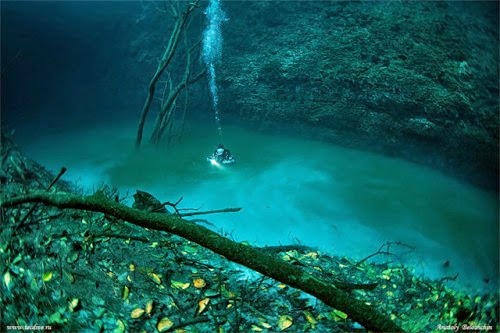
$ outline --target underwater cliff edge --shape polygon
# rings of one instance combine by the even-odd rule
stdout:
[[[499,105],[498,2],[392,2],[247,2],[242,12],[240,2],[225,3],[231,21],[226,28],[226,48],[221,74],[221,105],[223,112],[267,130],[276,131],[276,123],[288,126],[293,132],[351,147],[370,150],[428,165],[485,188],[498,191],[499,177]]]

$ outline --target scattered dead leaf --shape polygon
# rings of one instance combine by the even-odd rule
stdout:
[[[281,331],[285,330],[291,326],[292,326],[293,322],[293,320],[291,316],[287,315],[283,315],[279,317],[278,322],[278,327],[279,327]]]
[[[208,297],[203,299],[198,302],[198,307],[197,314],[201,314],[204,311],[210,300]]]
[[[164,317],[158,321],[157,326],[156,326],[159,332],[163,332],[167,330],[173,326],[174,324],[174,322],[169,319],[170,318]]]
[[[140,318],[145,312],[145,310],[141,308],[137,308],[133,310],[130,315],[131,318],[134,319]]]
[[[154,282],[159,285],[161,284],[161,280],[160,276],[154,273],[151,272],[147,274],[151,279]]]

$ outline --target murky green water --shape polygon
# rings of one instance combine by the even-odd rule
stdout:
[[[125,128],[101,129],[72,136],[47,138],[29,146],[29,150],[35,158],[55,169],[64,164],[69,166],[68,178],[79,179],[83,187],[90,188],[101,181],[107,181],[132,194],[137,189],[149,191],[163,201],[175,201],[183,195],[182,207],[206,210],[228,207],[243,207],[241,213],[207,216],[212,223],[238,240],[247,240],[258,245],[300,243],[317,247],[328,252],[361,258],[376,251],[385,241],[399,241],[412,247],[391,247],[396,255],[389,260],[399,260],[413,264],[416,270],[432,277],[450,276],[459,273],[459,283],[474,288],[492,288],[492,282],[485,284],[483,278],[498,280],[498,197],[461,183],[436,171],[400,160],[369,153],[340,148],[327,144],[288,137],[264,135],[235,127],[224,127],[224,143],[233,153],[238,162],[233,166],[217,169],[204,160],[217,145],[218,139],[211,126],[190,126],[183,142],[172,149],[146,149],[138,154],[131,149],[134,130]],[[444,268],[446,260],[451,264]]]

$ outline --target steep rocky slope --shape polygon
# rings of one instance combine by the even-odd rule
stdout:
[[[436,167],[493,190],[498,187],[498,70],[498,3],[424,2],[274,2],[224,2],[230,20],[224,25],[225,45],[223,63],[220,67],[221,107],[226,119],[233,116],[253,125],[276,131],[278,123],[307,135],[352,147],[373,150]]]

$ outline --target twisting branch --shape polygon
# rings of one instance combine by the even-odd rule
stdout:
[[[183,30],[184,29],[189,16],[193,10],[199,6],[199,0],[189,2],[182,14],[178,16],[168,43],[163,55],[153,76],[149,84],[147,97],[143,106],[138,127],[136,139],[136,149],[141,146],[145,122],[147,117],[156,87],[157,82],[164,71],[170,63],[176,51],[180,35]]]
[[[396,254],[390,252],[390,248],[392,245],[396,245],[409,248],[413,250],[415,248],[409,245],[398,241],[394,242],[392,242],[388,241],[381,245],[379,249],[375,252],[362,259],[358,262],[357,262],[355,266],[359,266],[360,265],[364,262],[373,257],[379,255],[394,255]]]
[[[257,248],[239,243],[224,237],[209,229],[183,219],[175,215],[149,212],[131,208],[109,199],[99,192],[91,196],[79,196],[67,193],[58,193],[50,194],[42,191],[38,191],[33,193],[12,198],[0,197],[0,208],[8,208],[27,203],[37,202],[61,208],[77,209],[98,212],[150,229],[164,231],[174,234],[196,243],[230,260],[314,296],[326,304],[347,314],[350,319],[363,325],[368,331],[399,332],[403,330],[392,321],[364,302],[353,297],[338,288],[329,281],[318,278],[300,268],[269,254],[264,253]]]

